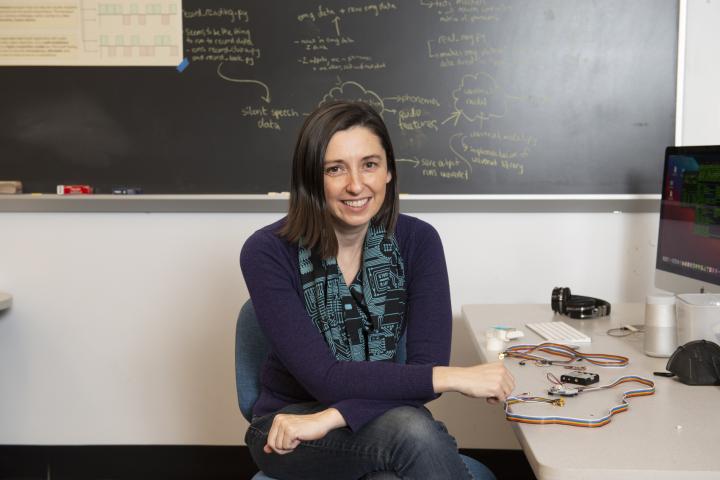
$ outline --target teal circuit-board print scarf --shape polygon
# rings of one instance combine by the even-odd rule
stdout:
[[[394,236],[387,236],[384,227],[370,225],[366,235],[361,267],[350,288],[346,284],[335,257],[321,260],[320,256],[301,246],[299,250],[299,266],[305,306],[307,311],[337,359],[343,361],[365,361],[390,360],[394,358],[398,341],[403,326],[406,300],[404,265]]]

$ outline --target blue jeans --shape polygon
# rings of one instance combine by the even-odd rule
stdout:
[[[393,409],[367,424],[356,433],[347,428],[334,429],[320,440],[303,442],[292,452],[286,455],[268,454],[262,451],[275,414],[254,418],[246,434],[245,441],[256,464],[265,474],[281,480],[338,480],[342,479],[355,480],[416,479],[421,480],[474,480],[458,453],[456,441],[447,431],[443,423],[435,420],[427,409],[406,406]],[[311,414],[326,408],[316,402],[288,405],[277,413],[296,414]],[[492,474],[488,471],[487,479],[493,479]]]

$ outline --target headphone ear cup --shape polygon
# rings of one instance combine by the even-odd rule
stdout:
[[[566,309],[567,302],[570,296],[570,289],[566,287],[556,287],[552,290],[551,299],[551,307],[553,311],[557,313],[564,314]]]

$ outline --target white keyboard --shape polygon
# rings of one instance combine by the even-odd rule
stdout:
[[[591,338],[585,334],[579,331],[562,321],[552,321],[554,322],[532,323],[525,324],[527,327],[548,341],[557,343],[566,344],[591,343]]]

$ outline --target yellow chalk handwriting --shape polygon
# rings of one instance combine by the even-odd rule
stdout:
[[[450,150],[458,157],[474,165],[486,168],[497,168],[507,170],[519,175],[524,175],[525,167],[525,161],[529,159],[533,148],[537,145],[538,141],[536,137],[520,132],[503,132],[499,130],[476,130],[468,134],[458,133],[451,137]]]
[[[433,119],[422,119],[424,112],[421,108],[411,107],[408,109],[401,109],[397,111],[398,115],[398,125],[401,131],[415,131],[424,129],[428,129],[436,131],[438,130],[437,120]]]
[[[247,105],[241,109],[241,113],[242,117],[246,117],[257,118],[256,125],[258,129],[266,129],[280,131],[282,130],[282,120],[289,118],[296,118],[300,116],[299,112],[293,108],[289,107],[285,108],[271,108],[264,105],[257,106]]]
[[[249,15],[247,11],[241,9],[221,8],[199,8],[192,10],[183,10],[183,17],[189,19],[211,17],[220,17],[226,19],[231,23],[238,22],[249,22]]]
[[[464,163],[457,159],[447,159],[449,158],[436,159],[420,158],[419,163],[422,175],[426,177],[436,177],[445,179],[469,181],[471,171],[471,167],[467,167]]]
[[[381,2],[362,5],[352,5],[344,8],[340,8],[337,12],[341,15],[345,15],[370,14],[376,17],[383,13],[397,10],[399,8],[394,2],[385,1]]]
[[[501,63],[504,49],[491,46],[488,42],[484,34],[477,33],[473,34],[457,33],[452,33],[447,35],[440,35],[426,42],[428,55],[429,58],[438,60],[441,67],[467,66],[477,64],[490,64],[497,65]]]
[[[188,26],[184,30],[185,45],[191,62],[229,62],[240,63],[250,66],[254,66],[257,60],[261,59],[261,50],[254,45],[250,29],[235,27],[230,28],[224,27],[192,27]]]
[[[465,23],[494,22],[500,21],[504,13],[512,10],[512,6],[502,3],[491,4],[485,0],[421,0],[420,5],[428,9],[436,12],[438,20],[442,23]]]
[[[357,55],[347,55],[349,56],[337,57],[315,56],[304,56],[297,59],[298,63],[311,66],[313,71],[324,72],[341,72],[352,71],[375,70],[386,69],[386,62],[376,61],[371,56]]]
[[[324,37],[316,36],[316,37],[294,40],[293,43],[301,47],[306,51],[327,51],[333,48],[355,43],[355,39],[346,36],[330,37]]]
[[[440,107],[440,102],[435,98],[427,98],[414,95],[398,95],[400,96],[385,97],[384,100],[389,100],[404,104],[407,103],[422,105],[431,105],[436,107]]]
[[[335,9],[322,5],[318,5],[316,9],[300,13],[296,18],[298,22],[303,22],[308,21],[314,23],[322,19],[326,19],[334,24],[338,35],[340,35],[339,22],[340,17],[352,15],[362,15],[369,14],[376,17],[384,13],[390,12],[398,10],[398,5],[390,1],[383,1],[372,3],[351,5]]]

